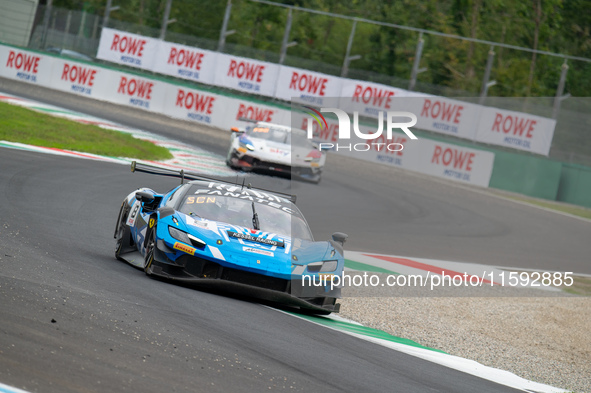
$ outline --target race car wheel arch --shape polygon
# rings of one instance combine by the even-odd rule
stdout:
[[[234,169],[239,168],[233,164],[232,159],[236,157],[236,155],[235,151],[233,147],[230,147],[226,159],[226,165],[232,169]]]
[[[122,205],[120,209],[115,230],[114,237],[116,239],[115,252],[115,257],[119,260],[123,260],[121,255],[131,247],[131,233],[129,228],[126,224],[130,209],[126,201],[123,201]]]
[[[148,275],[152,275],[152,265],[154,260],[156,245],[156,227],[155,225],[151,228],[149,228],[149,232],[146,236],[146,244],[144,262],[144,272]]]

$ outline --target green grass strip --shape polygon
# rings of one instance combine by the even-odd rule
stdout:
[[[0,102],[0,140],[15,142],[37,146],[69,150],[113,157],[124,157],[147,160],[164,160],[173,158],[172,154],[165,148],[143,140],[137,139],[126,133],[103,129],[97,126],[79,123],[74,121],[41,113],[25,108]]]
[[[527,203],[535,205],[549,209],[558,211],[566,213],[587,219],[591,219],[591,209],[586,208],[567,204],[554,202],[550,201],[544,201],[536,199],[524,197],[516,196],[512,196],[502,195],[508,198]]]
[[[380,273],[395,274],[399,274],[397,272],[378,267],[363,263],[354,261],[347,259],[345,259],[345,267],[355,270],[362,271]]]
[[[429,350],[445,354],[445,352],[441,350],[428,347],[419,344],[409,339],[397,337],[383,331],[376,329],[343,321],[334,320],[329,318],[306,315],[304,314],[290,313],[307,320],[329,327],[342,331],[354,333],[365,336],[410,346]]]

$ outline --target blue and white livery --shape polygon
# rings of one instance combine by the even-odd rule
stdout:
[[[300,308],[311,312],[323,314],[338,312],[339,306],[336,301],[340,296],[340,287],[332,285],[332,278],[342,275],[344,267],[343,245],[347,235],[335,233],[331,241],[315,242],[304,217],[295,204],[295,197],[261,189],[251,188],[189,173],[172,171],[133,162],[132,170],[192,180],[162,194],[148,188],[141,188],[129,194],[122,203],[114,236],[116,240],[116,257],[144,270],[147,274],[208,287],[220,287],[228,291]]]

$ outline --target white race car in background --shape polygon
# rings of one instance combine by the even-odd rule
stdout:
[[[225,162],[229,167],[237,169],[288,174],[316,183],[320,182],[322,170],[326,159],[326,154],[320,151],[318,145],[307,139],[305,131],[271,123],[259,122],[250,125],[243,129],[232,127],[231,145]]]

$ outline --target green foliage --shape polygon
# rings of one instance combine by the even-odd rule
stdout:
[[[591,0],[291,0],[274,0],[280,3],[353,17],[435,31],[443,33],[530,48],[582,57],[591,58]],[[351,71],[357,77],[375,78],[378,73],[399,81],[409,80],[419,33],[360,21],[357,25],[351,54],[363,56],[350,64]],[[446,86],[459,91],[479,93],[490,45],[425,34],[421,66],[429,70],[418,77],[423,84]],[[299,43],[289,49],[287,64],[305,66],[314,70],[338,74],[342,65],[353,21],[295,10],[289,40]],[[530,91],[532,96],[553,96],[556,92],[562,59],[540,54],[533,56],[531,52],[495,47],[495,63],[490,77],[498,82],[490,91],[490,95],[523,96]],[[237,53],[271,61],[278,61],[288,11],[286,8],[257,3],[247,0],[232,0],[232,10],[228,28],[237,32],[227,37],[228,44],[246,48]],[[177,20],[167,30],[217,42],[222,24],[227,1],[173,0],[170,17]],[[159,29],[167,0],[112,0],[121,9],[111,14],[111,18]],[[570,61],[566,91],[575,96],[586,96],[591,84],[590,64],[580,61]],[[92,9],[99,13],[103,12],[107,0],[55,0],[53,5],[79,9]],[[530,70],[534,71],[530,86]]]

